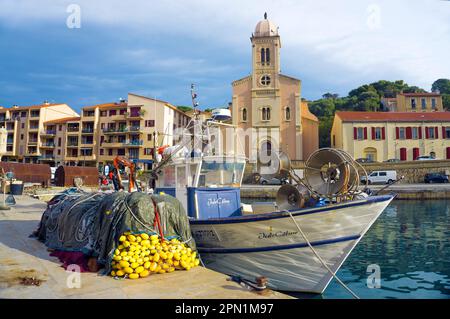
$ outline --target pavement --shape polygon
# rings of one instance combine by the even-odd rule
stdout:
[[[10,210],[0,210],[0,298],[140,298],[163,299],[255,299],[264,298],[289,299],[293,297],[269,290],[262,295],[248,290],[236,283],[227,281],[227,276],[202,267],[197,267],[187,271],[178,271],[161,275],[152,275],[146,278],[135,280],[122,279],[118,280],[108,276],[101,276],[95,273],[77,273],[67,272],[56,258],[50,256],[45,246],[37,240],[28,236],[36,229],[46,204],[40,200],[25,195],[16,197],[17,204]],[[76,288],[79,281],[80,287]]]

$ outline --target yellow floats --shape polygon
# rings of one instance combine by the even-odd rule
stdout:
[[[176,239],[162,241],[158,235],[149,235],[145,233],[135,235],[128,233],[124,233],[119,239],[120,243],[114,253],[113,259],[111,264],[112,268],[110,275],[114,277],[125,277],[131,279],[145,278],[153,273],[163,274],[172,272],[176,270],[188,270],[199,265],[199,260],[195,251],[193,251],[185,244]]]

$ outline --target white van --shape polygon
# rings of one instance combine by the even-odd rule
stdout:
[[[390,170],[386,171],[375,171],[369,174],[368,177],[368,184],[379,183],[386,184],[390,184],[395,181],[397,180],[397,172],[393,170]],[[365,180],[366,176],[362,176],[361,178],[361,182],[363,183],[367,182]]]

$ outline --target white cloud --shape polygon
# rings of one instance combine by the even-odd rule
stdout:
[[[202,46],[220,47],[242,55],[250,53],[249,37],[254,27],[265,11],[279,27],[283,45],[282,54],[283,71],[297,77],[305,76],[314,78],[315,83],[324,83],[323,91],[334,90],[330,85],[336,84],[336,88],[351,84],[380,79],[403,79],[410,83],[429,89],[433,81],[440,77],[450,77],[450,60],[448,56],[450,49],[450,1],[425,0],[371,1],[366,0],[338,1],[313,0],[305,1],[286,0],[274,1],[265,0],[239,1],[224,0],[156,1],[67,0],[61,1],[43,0],[37,1],[3,0],[0,5],[0,22],[13,28],[32,28],[34,24],[47,23],[63,28],[67,17],[66,9],[69,4],[76,3],[81,6],[82,30],[96,27],[128,29],[135,36],[147,37],[157,34],[163,37],[171,37],[175,43],[179,39],[191,39],[193,50],[202,50]],[[138,47],[122,53],[137,64],[142,63],[145,72],[157,68],[168,72],[175,71],[181,76],[184,66],[205,77],[214,72],[225,73],[233,69],[232,65],[212,65],[207,59],[177,56],[177,51],[167,57],[158,56],[157,47],[150,51]],[[380,16],[372,17],[379,10]],[[374,28],[373,21],[380,21]]]

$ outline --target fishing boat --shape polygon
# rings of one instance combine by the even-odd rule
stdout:
[[[320,149],[306,161],[303,178],[298,177],[290,167],[290,163],[283,154],[278,154],[278,171],[289,175],[294,185],[284,185],[279,189],[276,202],[255,203],[248,205],[241,203],[240,189],[247,159],[243,156],[218,154],[200,150],[188,152],[183,145],[173,150],[155,169],[156,183],[155,192],[163,192],[177,198],[189,215],[192,234],[205,267],[251,282],[258,277],[267,277],[267,287],[275,290],[311,293],[322,293],[355,247],[393,199],[392,195],[376,196],[360,190],[360,169],[365,170],[345,152],[333,149]],[[214,121],[207,121],[208,128],[215,125]]]

